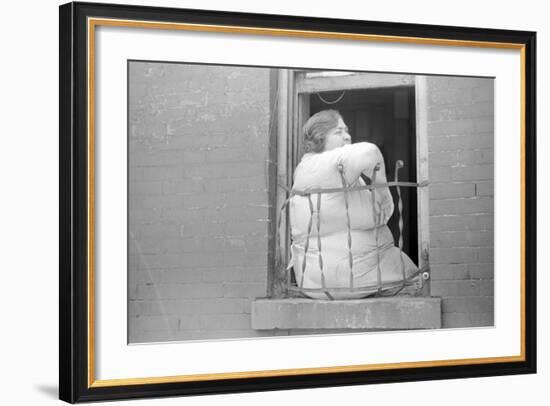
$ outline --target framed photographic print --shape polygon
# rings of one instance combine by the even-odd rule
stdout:
[[[528,373],[536,372],[536,278],[535,33],[531,32],[84,3],[67,3],[60,8],[60,398],[68,402],[285,389]]]

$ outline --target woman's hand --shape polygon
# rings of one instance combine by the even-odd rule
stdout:
[[[378,195],[375,198],[375,221],[377,225],[387,224],[392,215],[394,210],[394,206],[392,197],[390,192],[388,188],[384,188],[382,189],[376,189],[376,192],[372,191]]]

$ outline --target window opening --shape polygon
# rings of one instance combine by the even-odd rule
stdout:
[[[278,139],[277,170],[277,221],[273,228],[279,229],[274,247],[276,272],[289,262],[290,232],[287,204],[293,193],[300,193],[291,190],[293,173],[303,154],[301,127],[310,116],[323,109],[334,109],[339,111],[349,128],[354,143],[365,141],[376,144],[384,156],[387,179],[394,179],[388,183],[396,209],[388,224],[397,247],[409,256],[414,263],[418,265],[419,271],[391,287],[383,286],[379,276],[374,293],[381,296],[399,293],[412,278],[422,274],[417,280],[423,285],[422,294],[429,294],[429,285],[421,283],[429,278],[428,252],[424,235],[422,238],[422,247],[419,247],[419,220],[420,214],[418,203],[420,196],[417,191],[427,185],[425,173],[421,183],[417,184],[417,165],[426,160],[421,157],[417,158],[418,153],[427,153],[421,145],[418,151],[416,120],[419,110],[419,95],[414,77],[401,75],[359,74],[348,72],[310,72],[287,70],[278,75],[277,97],[278,125],[277,137],[286,136],[286,140]],[[322,211],[320,195],[304,194],[308,196],[311,217],[308,228],[319,227],[319,223],[313,219],[314,215]],[[284,272],[283,283],[286,287],[282,290],[301,291],[300,280],[296,280],[293,272]],[[315,247],[318,253],[319,268],[324,267],[320,239],[308,241],[308,247]],[[375,190],[371,179],[364,177],[367,189]],[[271,278],[275,286],[282,277],[280,273]],[[332,295],[323,281],[324,294],[330,299]],[[338,192],[353,190],[349,186],[343,184]],[[350,278],[350,286],[344,289],[357,289]],[[275,292],[271,289],[271,296],[281,296]],[[323,194],[332,191],[318,191]]]

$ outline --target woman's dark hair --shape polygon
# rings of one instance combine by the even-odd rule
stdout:
[[[313,152],[318,153],[324,150],[326,134],[331,130],[337,127],[339,119],[342,118],[339,112],[335,110],[323,110],[310,117],[304,125],[302,130],[303,134],[303,143],[305,152]]]

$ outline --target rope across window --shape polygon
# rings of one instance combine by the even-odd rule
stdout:
[[[393,296],[402,291],[405,287],[415,283],[414,280],[421,274],[421,280],[429,278],[429,266],[426,256],[424,265],[407,277],[403,257],[403,203],[401,193],[401,187],[412,187],[419,188],[427,186],[427,182],[418,183],[414,182],[399,181],[399,171],[404,165],[403,161],[399,160],[395,163],[394,181],[383,183],[376,183],[377,172],[381,169],[379,164],[374,167],[371,185],[351,186],[347,183],[344,173],[344,168],[342,164],[338,165],[342,186],[337,188],[310,188],[303,190],[289,189],[283,186],[287,193],[287,197],[281,207],[277,226],[276,241],[278,256],[279,272],[286,273],[287,267],[282,260],[281,241],[280,234],[283,217],[288,209],[290,200],[294,195],[307,197],[310,211],[307,229],[307,236],[304,246],[304,259],[301,265],[301,275],[300,280],[293,284],[290,272],[287,273],[285,278],[287,291],[300,293],[304,296],[308,293],[322,293],[330,300],[334,300],[334,294],[338,292],[346,292],[377,296]],[[343,193],[346,216],[348,258],[350,271],[349,287],[331,287],[326,285],[321,238],[321,217],[322,213],[321,200],[321,194]],[[375,285],[358,287],[354,286],[354,264],[352,250],[352,226],[350,218],[349,192],[367,190],[372,191],[372,214],[375,225],[376,255],[377,261],[377,281]],[[376,188],[395,187],[398,199],[398,245],[401,261],[402,278],[398,281],[392,282],[383,282],[382,277],[378,239],[378,228],[383,225],[381,216],[376,211]],[[309,249],[314,220],[315,218],[317,226],[317,247],[319,268],[321,273],[321,288],[303,288],[304,276],[307,270],[305,257]],[[317,195],[315,205],[312,195]]]

